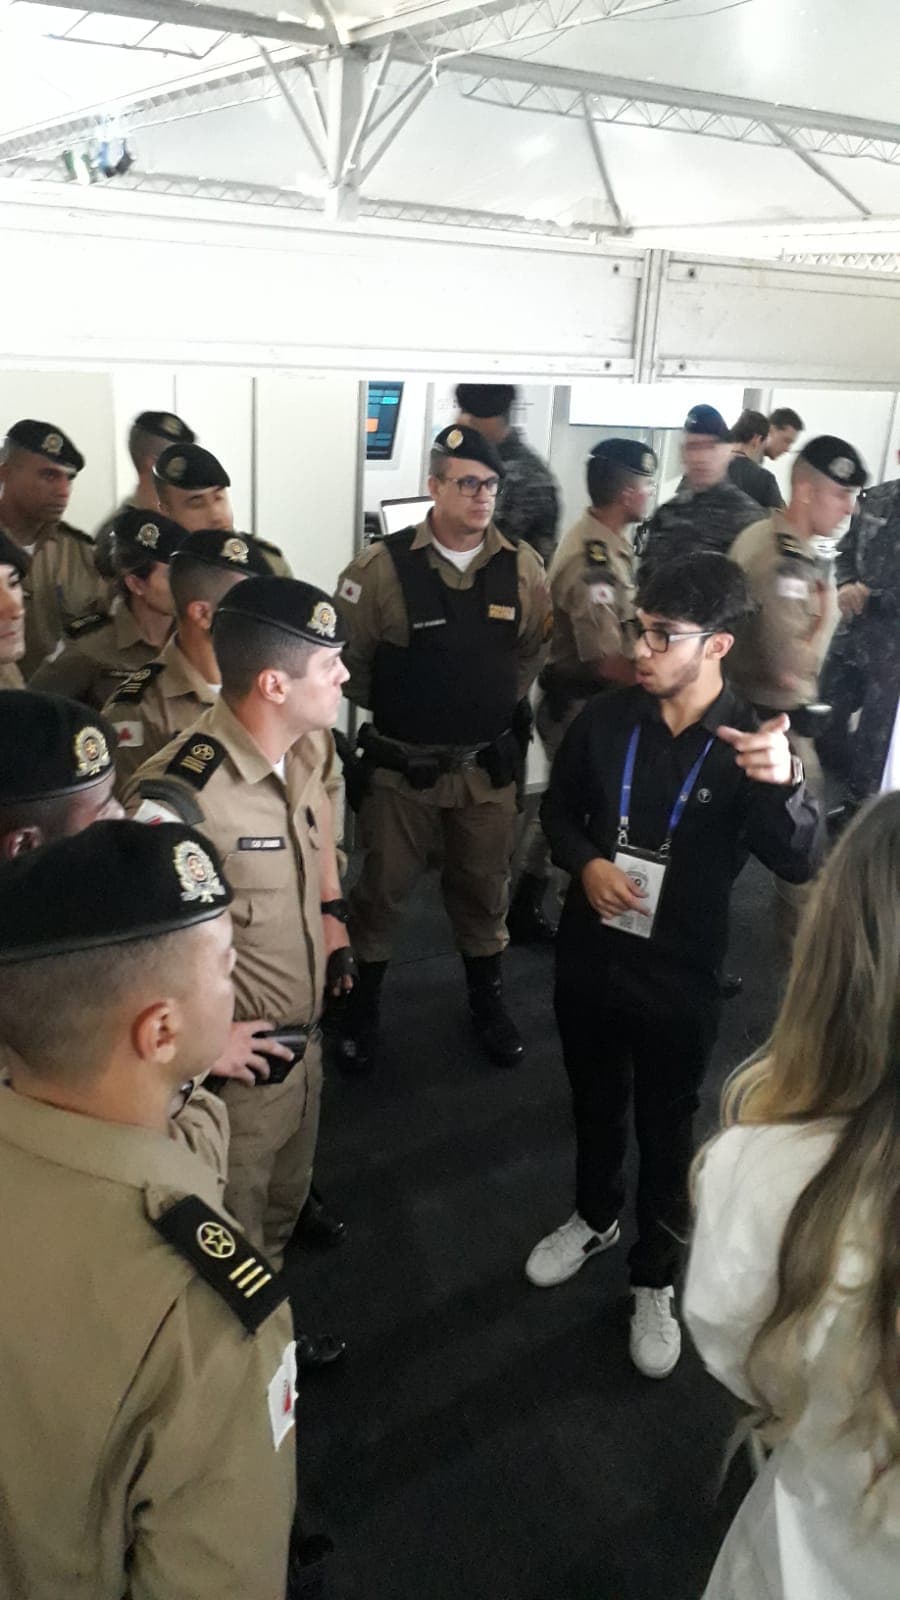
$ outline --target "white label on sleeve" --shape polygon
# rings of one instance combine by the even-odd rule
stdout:
[[[353,605],[358,603],[362,593],[362,586],[347,576],[342,582],[339,591],[339,597],[347,601]]]
[[[780,598],[801,601],[806,600],[809,595],[809,585],[805,580],[786,576],[778,578],[777,587],[777,593]]]
[[[143,799],[132,820],[153,825],[165,822],[181,822],[182,820],[175,812],[153,800]]]
[[[609,584],[603,583],[595,583],[590,586],[590,597],[593,603],[609,606],[613,604],[615,597],[614,590]]]
[[[123,746],[138,747],[144,744],[144,728],[141,721],[122,721],[116,725],[118,745]]]
[[[276,1452],[294,1426],[294,1413],[296,1394],[296,1379],[297,1373],[295,1344],[293,1340],[285,1346],[282,1360],[268,1386],[267,1399],[274,1446]]]

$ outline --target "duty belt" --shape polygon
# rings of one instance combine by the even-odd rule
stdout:
[[[495,740],[466,747],[404,747],[380,735],[371,724],[364,724],[359,731],[358,742],[367,765],[397,772],[403,776],[413,789],[422,790],[433,787],[441,776],[477,767],[484,769],[494,787],[501,787],[515,781],[518,750],[514,735],[508,729]]]

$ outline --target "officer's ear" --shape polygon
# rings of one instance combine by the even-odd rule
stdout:
[[[214,608],[208,601],[197,599],[189,602],[186,608],[186,615],[192,624],[208,632],[211,630]]]
[[[0,860],[11,860],[20,855],[39,848],[44,842],[40,827],[33,825],[14,829],[0,836]]]
[[[172,1063],[178,1049],[181,1031],[180,1009],[174,1001],[166,999],[155,1002],[135,1016],[131,1025],[131,1041],[136,1055],[143,1061],[163,1066]]]
[[[722,660],[732,649],[734,642],[734,636],[727,632],[717,632],[712,634],[707,642],[707,653],[710,658]]]

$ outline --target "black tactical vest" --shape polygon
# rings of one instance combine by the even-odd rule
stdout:
[[[490,742],[508,728],[518,699],[518,632],[520,617],[517,551],[501,549],[477,572],[471,589],[451,589],[428,562],[428,548],[410,549],[417,530],[408,529],[384,540],[395,566],[408,617],[410,636],[408,648],[380,643],[374,658],[372,705],[375,726],[382,735],[411,743],[466,746]]]

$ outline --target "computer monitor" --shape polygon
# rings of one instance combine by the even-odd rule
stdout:
[[[404,383],[397,381],[369,381],[368,387],[366,448],[366,460],[371,461],[389,461],[393,458]]]
[[[385,536],[417,525],[423,521],[434,504],[430,497],[412,497],[383,500],[380,504],[380,513],[383,532]]]

